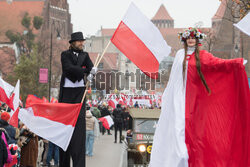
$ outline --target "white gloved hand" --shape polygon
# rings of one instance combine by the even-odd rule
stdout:
[[[245,65],[248,61],[245,59],[243,61],[243,65]]]
[[[87,77],[87,80],[91,82],[93,81],[91,80],[95,77],[94,76],[93,74],[89,74]]]
[[[97,67],[93,67],[90,72],[90,74],[96,75],[95,74],[97,73],[98,69]]]

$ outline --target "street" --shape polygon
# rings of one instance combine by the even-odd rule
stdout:
[[[94,156],[92,157],[90,157],[86,156],[86,167],[124,167],[126,162],[123,160],[126,160],[125,156],[126,146],[124,143],[120,144],[121,143],[114,143],[114,131],[111,131],[112,135],[107,135],[107,133],[103,135],[101,133],[99,138],[95,140],[93,154],[94,152]],[[125,134],[124,130],[123,132],[123,136]]]

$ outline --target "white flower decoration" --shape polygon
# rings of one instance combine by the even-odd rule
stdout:
[[[201,34],[200,32],[197,32],[196,35],[197,38],[200,38]]]

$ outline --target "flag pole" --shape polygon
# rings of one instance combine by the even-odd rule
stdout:
[[[102,53],[100,57],[99,54],[95,62],[94,67],[98,67],[99,64],[101,60],[106,52],[108,48],[111,43],[111,40],[110,40]],[[88,81],[87,80],[86,89],[85,89],[81,102],[82,104],[84,100],[87,92],[87,90],[89,86],[90,82]]]

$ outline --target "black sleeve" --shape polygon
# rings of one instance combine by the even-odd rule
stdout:
[[[93,64],[90,58],[88,53],[87,52],[83,52],[86,54],[86,57],[82,65],[83,66],[87,67],[85,69],[85,70],[88,75],[93,67]]]
[[[85,73],[90,73],[88,72],[92,69],[89,70],[89,68],[83,68],[77,65],[74,65],[72,61],[70,59],[70,55],[66,52],[62,52],[61,56],[61,60],[63,72],[65,75],[65,76],[73,81],[83,79]],[[85,60],[88,61],[89,61],[89,60]],[[76,78],[74,79],[71,78]],[[89,59],[89,57],[87,58]]]
[[[117,115],[117,109],[114,109],[113,113],[112,114],[115,119]]]

